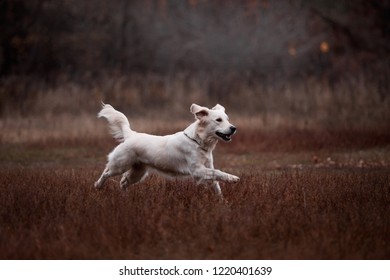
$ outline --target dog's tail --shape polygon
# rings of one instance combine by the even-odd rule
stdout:
[[[109,125],[110,131],[112,135],[117,141],[122,142],[128,138],[129,137],[130,137],[133,132],[130,127],[128,120],[124,114],[114,109],[111,105],[102,103],[102,107],[101,111],[97,114],[98,118],[99,118],[103,117],[107,119]]]

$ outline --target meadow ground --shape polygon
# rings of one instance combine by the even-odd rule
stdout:
[[[123,192],[119,187],[117,178],[108,182],[103,190],[94,190],[93,184],[103,170],[106,155],[116,145],[99,125],[94,126],[97,135],[69,129],[67,134],[55,134],[55,130],[35,125],[35,130],[15,129],[13,124],[2,123],[0,157],[0,259],[390,259],[389,229],[390,203],[390,129],[283,129],[268,131],[240,127],[232,142],[219,144],[215,152],[215,164],[217,168],[239,175],[242,179],[237,185],[221,184],[227,202],[218,201],[211,190],[186,179],[168,179],[153,176]],[[165,131],[160,126],[149,132],[164,134],[181,127],[180,123]],[[42,135],[42,131],[52,131],[52,135]],[[30,140],[17,141],[21,138]]]

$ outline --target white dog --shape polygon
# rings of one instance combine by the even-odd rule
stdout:
[[[230,123],[224,107],[218,104],[211,109],[194,104],[190,106],[190,111],[195,115],[196,121],[189,126],[183,131],[172,135],[158,136],[134,132],[130,127],[128,120],[124,114],[114,109],[111,105],[103,104],[103,108],[97,116],[107,118],[113,137],[122,142],[108,156],[108,162],[101,176],[95,184],[95,188],[101,188],[108,177],[123,174],[120,183],[122,188],[140,181],[146,176],[150,169],[169,176],[191,176],[199,182],[207,181],[211,182],[216,193],[222,197],[221,190],[218,181],[223,181],[234,183],[239,181],[239,177],[214,169],[212,152],[219,140],[230,141],[232,135],[236,132],[236,128]]]

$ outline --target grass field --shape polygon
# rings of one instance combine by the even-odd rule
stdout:
[[[231,143],[220,143],[215,152],[215,167],[241,176],[241,181],[236,185],[222,184],[222,190],[228,203],[218,200],[209,188],[197,185],[191,180],[167,179],[153,176],[123,192],[120,188],[116,178],[108,182],[103,190],[94,190],[93,184],[103,170],[106,155],[115,145],[100,124],[91,123],[91,129],[86,131],[68,129],[66,134],[57,134],[54,126],[50,135],[24,129],[23,124],[16,130],[14,124],[3,122],[0,152],[0,259],[390,259],[389,225],[390,206],[390,129],[323,129],[319,130],[295,128],[268,131],[241,126]],[[148,132],[164,134],[181,127],[181,122],[167,130],[154,123]],[[31,127],[34,119],[25,127]]]

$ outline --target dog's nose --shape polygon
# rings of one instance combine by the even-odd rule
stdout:
[[[233,134],[234,133],[236,132],[236,127],[232,126],[230,128]]]

